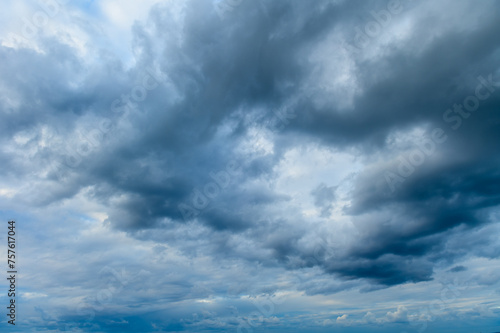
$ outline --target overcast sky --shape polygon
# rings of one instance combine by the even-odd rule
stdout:
[[[8,219],[17,220],[18,254],[18,316],[15,332],[426,332],[490,333],[500,331],[500,38],[500,1],[491,0],[392,0],[370,1],[326,0],[168,0],[164,1],[112,0],[4,0],[0,17],[0,208],[2,235],[6,235]],[[0,302],[5,310],[8,285],[5,279],[1,283]],[[9,330],[3,310],[0,331]],[[0,246],[0,255],[6,259],[6,246]]]

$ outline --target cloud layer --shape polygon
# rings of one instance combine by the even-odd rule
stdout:
[[[57,331],[69,324],[90,331],[184,331],[263,329],[310,331],[326,329],[402,329],[435,323],[434,330],[450,320],[480,320],[493,329],[498,312],[498,285],[494,278],[499,269],[500,244],[498,238],[500,121],[499,6],[498,2],[409,1],[232,1],[170,0],[137,7],[128,0],[119,11],[111,1],[53,5],[51,12],[28,2],[21,7],[8,3],[21,19],[6,24],[1,35],[0,70],[1,207],[4,218],[26,219],[25,266],[26,331],[35,328]],[[437,299],[444,308],[427,316],[418,311]],[[36,13],[47,13],[47,22],[36,21]],[[35,26],[35,33],[26,35],[29,22]],[[467,294],[477,297],[473,304],[463,299]],[[65,277],[54,287],[55,275]]]

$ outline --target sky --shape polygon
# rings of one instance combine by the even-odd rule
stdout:
[[[7,258],[7,221],[16,220],[16,326],[7,322],[9,280],[0,281],[1,332],[331,332],[445,333],[500,332],[500,39],[500,2],[493,0],[373,0],[286,0],[91,0],[3,0],[0,21],[0,209],[1,257]]]

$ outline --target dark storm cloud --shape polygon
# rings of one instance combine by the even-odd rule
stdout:
[[[121,136],[123,145],[115,146],[113,158],[97,164],[90,177],[96,183],[106,182],[118,192],[130,193],[135,204],[123,204],[133,222],[116,222],[128,227],[139,228],[154,225],[143,221],[163,216],[180,220],[179,210],[169,209],[183,203],[192,203],[194,194],[181,189],[203,187],[210,179],[207,173],[222,171],[233,156],[234,145],[224,137],[216,137],[222,126],[231,127],[233,121],[239,122],[239,108],[246,114],[256,107],[274,108],[291,93],[279,88],[278,83],[299,80],[301,67],[294,64],[297,59],[289,56],[301,48],[301,39],[293,35],[292,40],[273,43],[267,41],[272,30],[282,30],[281,23],[269,22],[255,6],[245,5],[252,15],[237,13],[227,22],[222,23],[218,17],[207,17],[205,13],[213,9],[209,3],[196,2],[196,6],[187,5],[185,22],[179,27],[169,22],[167,7],[151,12],[152,26],[147,29],[138,25],[134,27],[134,49],[138,57],[138,67],[155,62],[167,75],[173,91],[166,91],[163,86],[154,91],[139,107],[144,113],[131,114],[134,130]],[[155,156],[147,163],[163,168],[179,186],[173,194],[164,188],[161,181],[156,185],[158,196],[148,185],[136,186],[147,178],[147,168],[128,170],[138,161],[147,155]],[[210,207],[203,219],[217,228],[249,224],[240,218],[232,217],[227,210]],[[257,175],[274,166],[261,159],[245,160],[243,167],[248,171],[245,177]],[[232,182],[232,187],[222,191],[239,197],[239,203],[253,203],[253,197],[235,193],[242,176]],[[278,16],[292,15],[288,5],[281,3],[272,6],[271,11]],[[182,32],[183,41],[180,46],[170,35]],[[316,34],[320,32],[318,26],[300,33]],[[219,199],[232,196],[222,193]],[[254,205],[265,204],[261,199]],[[156,49],[161,56],[154,54]],[[278,156],[273,158],[276,164]],[[119,218],[112,220],[125,221]]]
[[[409,282],[414,282],[427,281],[431,279],[432,271],[432,265],[424,260],[403,258],[389,254],[381,256],[374,260],[362,259],[358,257],[353,257],[351,261],[349,258],[343,262],[334,261],[328,264],[327,271],[338,274],[343,277],[349,279],[353,279],[364,278],[372,281],[378,284],[387,285],[394,285]]]
[[[382,146],[387,135],[394,130],[421,123],[433,123],[443,127],[442,113],[456,101],[462,102],[470,91],[466,91],[464,86],[480,75],[490,74],[497,69],[498,61],[494,55],[499,51],[496,36],[500,24],[493,14],[485,17],[483,24],[476,30],[465,34],[452,31],[429,42],[424,49],[416,50],[418,42],[431,26],[424,27],[425,22],[418,23],[425,31],[416,33],[407,43],[404,48],[394,48],[387,56],[374,60],[358,60],[356,74],[364,92],[356,100],[354,110],[348,114],[339,112],[334,105],[328,105],[321,110],[308,105],[308,113],[299,114],[300,119],[291,126],[309,132],[333,144],[363,144],[369,147]],[[451,55],[444,50],[456,50]],[[462,85],[461,91],[456,91],[458,84]],[[483,124],[488,119],[486,114],[483,118]],[[479,127],[474,127],[476,131],[481,131]],[[492,97],[498,101],[499,96]],[[469,89],[474,91],[475,85]]]
[[[264,254],[240,254],[244,258],[294,269],[317,265],[326,272],[348,280],[363,279],[383,286],[432,280],[433,265],[445,255],[455,258],[443,245],[454,228],[463,225],[471,229],[490,223],[489,210],[500,205],[498,161],[498,130],[500,87],[455,132],[443,118],[444,111],[473,93],[480,75],[487,77],[491,72],[498,81],[498,28],[498,2],[471,3],[455,8],[430,4],[410,5],[415,18],[408,38],[384,45],[383,50],[368,48],[348,56],[354,68],[350,78],[357,86],[352,108],[344,111],[337,102],[318,103],[331,97],[309,75],[326,71],[326,63],[313,64],[310,51],[326,44],[333,33],[355,36],[356,27],[365,23],[371,9],[385,8],[388,2],[326,1],[263,1],[259,4],[248,1],[221,19],[209,1],[186,1],[183,17],[176,17],[167,4],[154,6],[147,24],[136,23],[132,29],[135,65],[128,71],[113,58],[104,58],[101,65],[87,64],[69,48],[51,39],[43,42],[47,53],[2,47],[1,56],[10,66],[2,66],[2,76],[21,104],[13,107],[7,98],[1,101],[3,142],[23,131],[37,131],[40,123],[52,127],[59,142],[50,148],[39,148],[32,161],[38,162],[75,154],[76,134],[83,123],[94,130],[105,116],[114,129],[102,136],[101,143],[75,166],[67,167],[68,175],[60,184],[50,183],[53,189],[39,204],[46,204],[70,197],[91,186],[86,196],[109,207],[108,222],[115,228],[140,235],[141,231],[197,221],[214,232],[248,237],[248,245],[239,253],[256,248],[270,250]],[[343,210],[358,230],[359,236],[332,259],[320,254],[314,262],[308,259],[312,251],[300,242],[310,231],[299,212],[275,208],[292,200],[291,196],[272,189],[277,167],[289,149],[307,143],[357,153],[366,166],[358,175],[350,196],[351,204]],[[407,151],[392,151],[387,139],[397,131],[407,132],[416,127],[443,128],[449,140],[392,193],[384,179],[385,167],[398,167],[393,156]],[[258,156],[242,148],[253,129],[264,129],[273,111],[287,104],[297,116],[280,130],[266,128],[274,145],[271,156]],[[131,94],[151,68],[165,75],[165,80],[132,108],[128,108],[122,94]],[[324,219],[331,214],[337,195],[336,186],[307,189]],[[237,247],[234,242],[222,241],[211,249],[220,256]],[[480,14],[480,23],[462,22],[462,17],[472,5]],[[28,166],[14,160],[18,177],[30,172]],[[327,52],[349,53],[337,39],[338,44]],[[438,28],[443,15],[452,28]],[[238,169],[229,173],[228,164],[236,161]],[[112,104],[119,99],[120,112],[113,112]],[[180,205],[187,205],[193,214],[186,215]],[[40,194],[47,184],[33,186]],[[220,184],[212,175],[223,173]],[[269,183],[260,187],[254,184],[265,179]],[[387,162],[382,166],[376,163],[377,157]]]

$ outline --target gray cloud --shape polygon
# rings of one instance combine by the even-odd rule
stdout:
[[[498,2],[400,2],[404,8],[361,48],[356,42],[356,31],[375,19],[371,11],[385,10],[388,1],[319,1],[312,4],[296,1],[244,1],[221,18],[210,1],[192,0],[174,5],[167,2],[153,5],[146,21],[136,21],[131,28],[133,64],[124,64],[107,46],[98,41],[88,47],[100,55],[98,62],[84,57],[78,49],[61,38],[43,36],[38,39],[38,48],[1,46],[0,139],[2,143],[0,176],[7,189],[22,184],[4,202],[51,210],[74,201],[102,216],[103,225],[136,241],[155,243],[157,262],[173,254],[201,265],[192,273],[187,265],[170,258],[179,273],[155,283],[160,267],[147,271],[141,279],[164,291],[161,297],[171,303],[227,295],[230,288],[236,295],[278,292],[282,286],[271,282],[288,274],[313,275],[312,280],[287,280],[286,288],[313,296],[356,291],[374,291],[410,283],[429,283],[443,274],[469,274],[474,268],[464,263],[471,256],[494,259],[500,252],[497,240],[492,237],[500,206],[498,160],[500,87]],[[226,309],[218,308],[199,317],[164,323],[163,329],[181,330],[187,327],[235,328]],[[405,165],[438,127],[447,139],[433,144],[433,148],[417,166]],[[480,100],[477,110],[464,114],[452,110],[477,92],[479,83],[488,97]],[[99,315],[110,331],[119,326],[110,310]],[[144,302],[155,294],[145,288],[126,297]],[[142,327],[149,319],[127,317],[125,309],[120,309],[131,327]],[[412,170],[388,185],[387,172],[399,175],[404,168]],[[404,322],[399,310],[385,313],[396,322]],[[493,285],[490,279],[475,277],[480,285]],[[343,155],[353,158],[350,166],[341,164]],[[271,276],[259,285],[258,276],[266,273]],[[491,78],[492,84],[487,86],[477,77]],[[86,285],[83,278],[66,282]],[[86,30],[97,41],[96,30]],[[217,321],[213,312],[228,320]],[[347,170],[348,177],[336,175]]]

